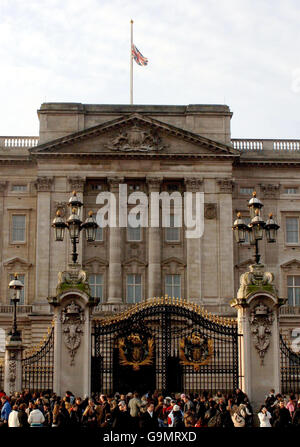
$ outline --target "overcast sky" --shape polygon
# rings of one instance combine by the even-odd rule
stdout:
[[[39,125],[36,111],[43,102],[73,102],[107,104],[129,104],[129,71],[130,19],[134,19],[134,43],[149,62],[148,66],[140,67],[134,63],[134,104],[228,104],[234,114],[232,120],[232,137],[265,138],[300,138],[300,59],[299,54],[300,38],[300,0],[57,0],[0,0],[0,76],[1,82],[0,135],[37,135]]]

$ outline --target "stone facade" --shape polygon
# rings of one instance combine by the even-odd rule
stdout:
[[[0,218],[0,252],[1,272],[0,299],[0,327],[10,328],[12,315],[9,305],[8,286],[10,275],[16,271],[25,278],[24,301],[19,307],[18,318],[25,346],[38,343],[53,317],[47,298],[56,295],[57,271],[67,271],[71,258],[71,247],[68,234],[62,242],[55,242],[51,223],[58,208],[67,218],[69,211],[67,203],[74,188],[84,204],[83,218],[90,209],[97,211],[96,197],[100,191],[116,192],[120,184],[127,184],[128,191],[159,192],[204,192],[204,235],[199,239],[185,239],[183,229],[179,230],[177,240],[167,240],[165,228],[142,228],[139,240],[129,240],[126,228],[104,228],[102,237],[93,243],[84,241],[82,233],[79,248],[79,265],[91,275],[102,274],[102,302],[93,312],[99,316],[127,308],[127,279],[129,275],[141,275],[141,300],[166,294],[166,275],[180,275],[180,297],[202,305],[210,311],[225,315],[235,316],[237,312],[228,305],[236,295],[240,276],[252,262],[253,249],[247,243],[237,246],[233,240],[231,226],[237,211],[248,217],[247,203],[254,188],[264,204],[263,213],[264,219],[271,210],[280,226],[277,244],[261,243],[262,261],[274,275],[280,297],[287,297],[287,279],[300,275],[300,236],[297,243],[286,243],[286,217],[300,217],[300,141],[232,140],[230,130],[231,111],[227,105],[158,106],[88,105],[73,103],[44,103],[39,110],[40,133],[38,138],[0,138],[0,204],[2,211]],[[283,306],[280,323],[288,335],[291,329],[300,325],[299,308]],[[25,216],[24,239],[19,241],[13,237],[13,216]]]

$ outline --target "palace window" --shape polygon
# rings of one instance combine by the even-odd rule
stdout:
[[[99,298],[101,303],[103,299],[103,286],[104,288],[103,279],[103,275],[101,274],[90,274],[89,277],[89,284],[91,292],[91,296],[94,298]]]
[[[289,244],[298,244],[299,242],[299,218],[297,217],[286,217],[286,243]]]
[[[252,195],[252,194],[254,190],[254,188],[252,187],[240,187],[240,194],[251,195]]]
[[[287,282],[288,300],[288,304],[291,306],[299,306],[300,304],[300,275],[296,275],[298,276],[287,276]]]
[[[24,286],[20,291],[20,300],[18,304],[19,305],[24,305],[25,301],[25,275],[23,274],[18,274],[18,278]],[[10,274],[9,277],[9,282],[15,279],[14,274]],[[13,303],[10,299],[10,305],[14,304]]]
[[[17,192],[22,192],[27,191],[27,185],[12,185],[12,186],[11,190]]]
[[[180,223],[180,215],[172,214],[170,216],[170,227],[166,228],[165,229],[165,238],[167,242],[179,242],[180,240],[180,227],[174,225],[179,225]]]
[[[131,274],[127,275],[127,284],[126,291],[127,303],[136,303],[141,301],[142,299],[142,278],[140,274]]]
[[[12,215],[12,242],[25,242],[26,221],[26,216],[24,215]]]
[[[141,227],[139,226],[135,228],[130,226],[129,222],[128,224],[127,231],[127,240],[130,241],[141,241]]]
[[[285,188],[284,190],[284,194],[288,194],[292,195],[293,194],[297,194],[298,192],[298,188],[292,187],[288,188]]]
[[[171,297],[179,298],[180,300],[181,296],[181,276],[178,274],[167,274],[165,277],[165,294],[166,294]]]

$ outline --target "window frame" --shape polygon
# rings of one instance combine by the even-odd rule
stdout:
[[[164,278],[164,291],[165,295],[169,295],[168,296],[181,299],[182,297],[182,275],[179,273],[165,273]],[[176,287],[179,287],[180,292],[180,296],[178,296],[173,293],[171,294],[167,293],[167,286],[170,286],[170,284],[167,285],[167,278],[168,276],[174,278],[175,276],[179,277],[179,285],[176,285]],[[171,288],[172,292],[173,292],[174,288],[175,284],[174,286],[173,278],[172,280]]]
[[[27,242],[27,222],[28,216],[26,213],[22,212],[12,212],[10,218],[10,244],[17,245],[21,245],[21,244],[25,245]],[[14,233],[13,224],[14,216],[24,216],[25,220],[24,231],[24,240],[14,240],[13,237],[13,231]]]
[[[285,222],[284,235],[284,239],[285,245],[289,247],[296,246],[300,246],[300,239],[299,235],[300,231],[299,224],[299,215],[293,214],[295,215],[293,215],[289,213],[287,214],[285,214],[284,219],[285,219],[284,224]],[[288,235],[287,228],[287,219],[292,219],[290,218],[297,219],[298,225],[298,238],[297,242],[288,242],[287,239],[287,233]]]
[[[288,306],[295,307],[300,307],[300,297],[299,300],[299,304],[295,304],[295,295],[294,291],[297,287],[298,288],[300,289],[300,283],[299,285],[295,285],[295,277],[298,277],[300,280],[300,274],[287,274],[286,277],[286,283],[287,295],[286,293],[287,298],[287,302]],[[290,304],[289,301],[289,289],[292,289],[293,293],[293,304]],[[289,285],[288,282],[289,277],[293,278],[293,285]]]
[[[143,275],[140,273],[128,273],[127,271],[126,276],[126,303],[129,304],[134,304],[139,303],[143,301]],[[131,302],[128,301],[128,286],[133,286],[133,290],[134,300]],[[137,285],[140,286],[140,293],[141,295],[139,301],[136,300],[136,287]],[[133,276],[134,278],[134,283],[130,284],[128,281],[129,276]],[[138,275],[140,278],[140,283],[136,283],[136,281],[135,279]]]
[[[91,292],[91,295],[94,299],[95,298],[99,299],[99,303],[103,303],[104,301],[104,296],[105,284],[104,273],[100,272],[96,272],[98,273],[90,273],[88,276],[88,280],[89,286],[92,293],[92,289],[93,285],[96,289],[97,286],[101,286],[102,288],[102,297],[97,296],[93,296],[93,295]],[[102,277],[102,283],[98,283],[90,284],[90,280],[93,275],[93,277],[100,276]]]

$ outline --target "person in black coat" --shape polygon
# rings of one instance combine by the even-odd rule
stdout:
[[[292,419],[292,423],[295,427],[296,426],[300,427],[300,401],[298,401],[297,407],[293,415]]]
[[[115,428],[119,430],[124,430],[124,431],[132,429],[132,419],[129,412],[128,413],[126,402],[124,401],[120,401],[118,405],[118,410],[116,410],[114,419],[112,424],[112,428]]]
[[[150,402],[147,405],[147,410],[143,413],[141,415],[139,424],[141,429],[148,431],[155,430],[159,428],[158,420],[157,416],[154,411],[154,403]]]
[[[25,410],[26,410],[26,404],[24,403],[22,403],[19,407],[18,415],[19,425],[20,423],[19,427],[24,428],[29,428],[28,417],[28,416]]]
[[[285,407],[284,401],[280,401],[279,406],[274,410],[273,417],[273,427],[281,428],[285,428],[288,427],[291,421],[291,418],[289,410]]]

